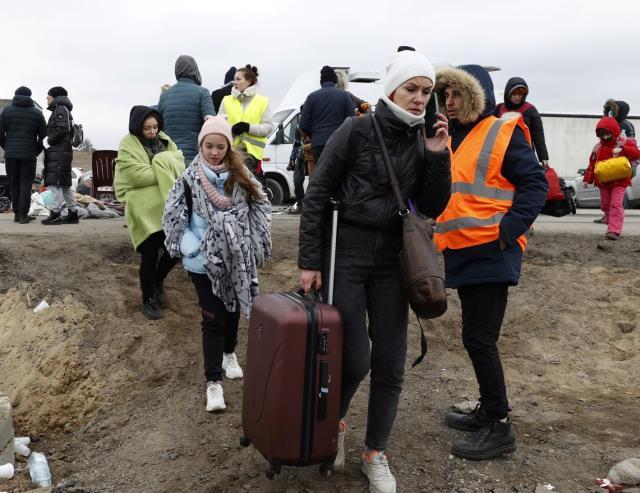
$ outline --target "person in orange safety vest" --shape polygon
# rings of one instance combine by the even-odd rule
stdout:
[[[492,115],[495,106],[494,87],[488,72],[478,64],[458,67],[443,67],[437,72],[435,90],[441,107],[449,118],[450,137],[449,146],[452,154],[452,194],[447,208],[437,219],[434,240],[444,256],[447,287],[457,289],[462,309],[462,339],[474,368],[479,387],[480,403],[471,413],[450,412],[445,421],[452,428],[473,432],[468,438],[453,443],[452,454],[471,459],[487,459],[513,452],[517,445],[511,424],[504,376],[497,344],[507,303],[508,287],[518,284],[522,258],[527,242],[525,234],[545,204],[548,186],[544,173],[532,148],[528,129],[521,119],[500,120]]]

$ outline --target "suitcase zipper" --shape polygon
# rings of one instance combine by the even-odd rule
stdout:
[[[317,358],[317,347],[318,323],[315,305],[303,296],[296,293],[279,293],[293,301],[303,305],[307,313],[308,326],[307,333],[307,355],[305,369],[302,428],[301,433],[301,443],[300,466],[305,466],[309,464],[313,448],[315,397],[315,390]]]

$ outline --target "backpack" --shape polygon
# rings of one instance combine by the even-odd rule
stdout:
[[[558,178],[559,187],[563,194],[563,198],[558,200],[547,200],[543,208],[540,213],[546,215],[557,217],[562,217],[569,214],[576,214],[576,208],[574,199],[570,188],[566,186],[565,182],[562,178]]]
[[[77,148],[81,145],[84,140],[83,125],[75,123],[71,114],[66,106],[64,106],[68,114],[69,128],[70,136],[70,140],[72,147]]]

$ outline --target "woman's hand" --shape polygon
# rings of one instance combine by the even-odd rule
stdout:
[[[321,289],[322,283],[322,278],[321,271],[307,270],[300,270],[300,286],[305,293],[309,293],[314,285],[317,290]]]
[[[448,130],[448,120],[442,113],[436,114],[438,121],[433,126],[436,131],[435,135],[430,138],[424,138],[426,149],[432,152],[441,152],[446,149],[449,137]]]

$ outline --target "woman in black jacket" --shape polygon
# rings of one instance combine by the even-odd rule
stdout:
[[[317,165],[305,197],[300,227],[299,262],[301,287],[307,292],[315,285],[319,289],[328,278],[330,238],[329,202],[331,197],[339,201],[340,214],[335,272],[334,303],[343,316],[344,334],[341,416],[345,416],[350,402],[360,383],[371,370],[368,419],[362,469],[369,479],[372,491],[395,491],[395,481],[383,454],[394,421],[403,380],[407,341],[408,303],[401,281],[398,254],[402,247],[401,221],[378,140],[372,127],[371,116],[348,118],[330,138]],[[449,199],[451,182],[447,126],[445,117],[438,114],[434,137],[425,139],[419,130],[424,123],[425,109],[435,82],[435,73],[427,58],[411,49],[396,53],[387,70],[385,94],[377,104],[374,118],[380,124],[405,200],[410,199],[425,216],[435,217],[443,211]],[[336,469],[344,466],[344,421],[341,421]]]
[[[72,185],[72,171],[73,149],[71,144],[72,112],[73,106],[64,87],[57,86],[50,89],[47,96],[48,109],[52,112],[46,127],[47,141],[49,146],[45,151],[44,184],[53,194],[53,200],[49,217],[40,222],[45,225],[74,224],[79,223]],[[62,216],[61,211],[65,205],[68,209],[68,215]]]

